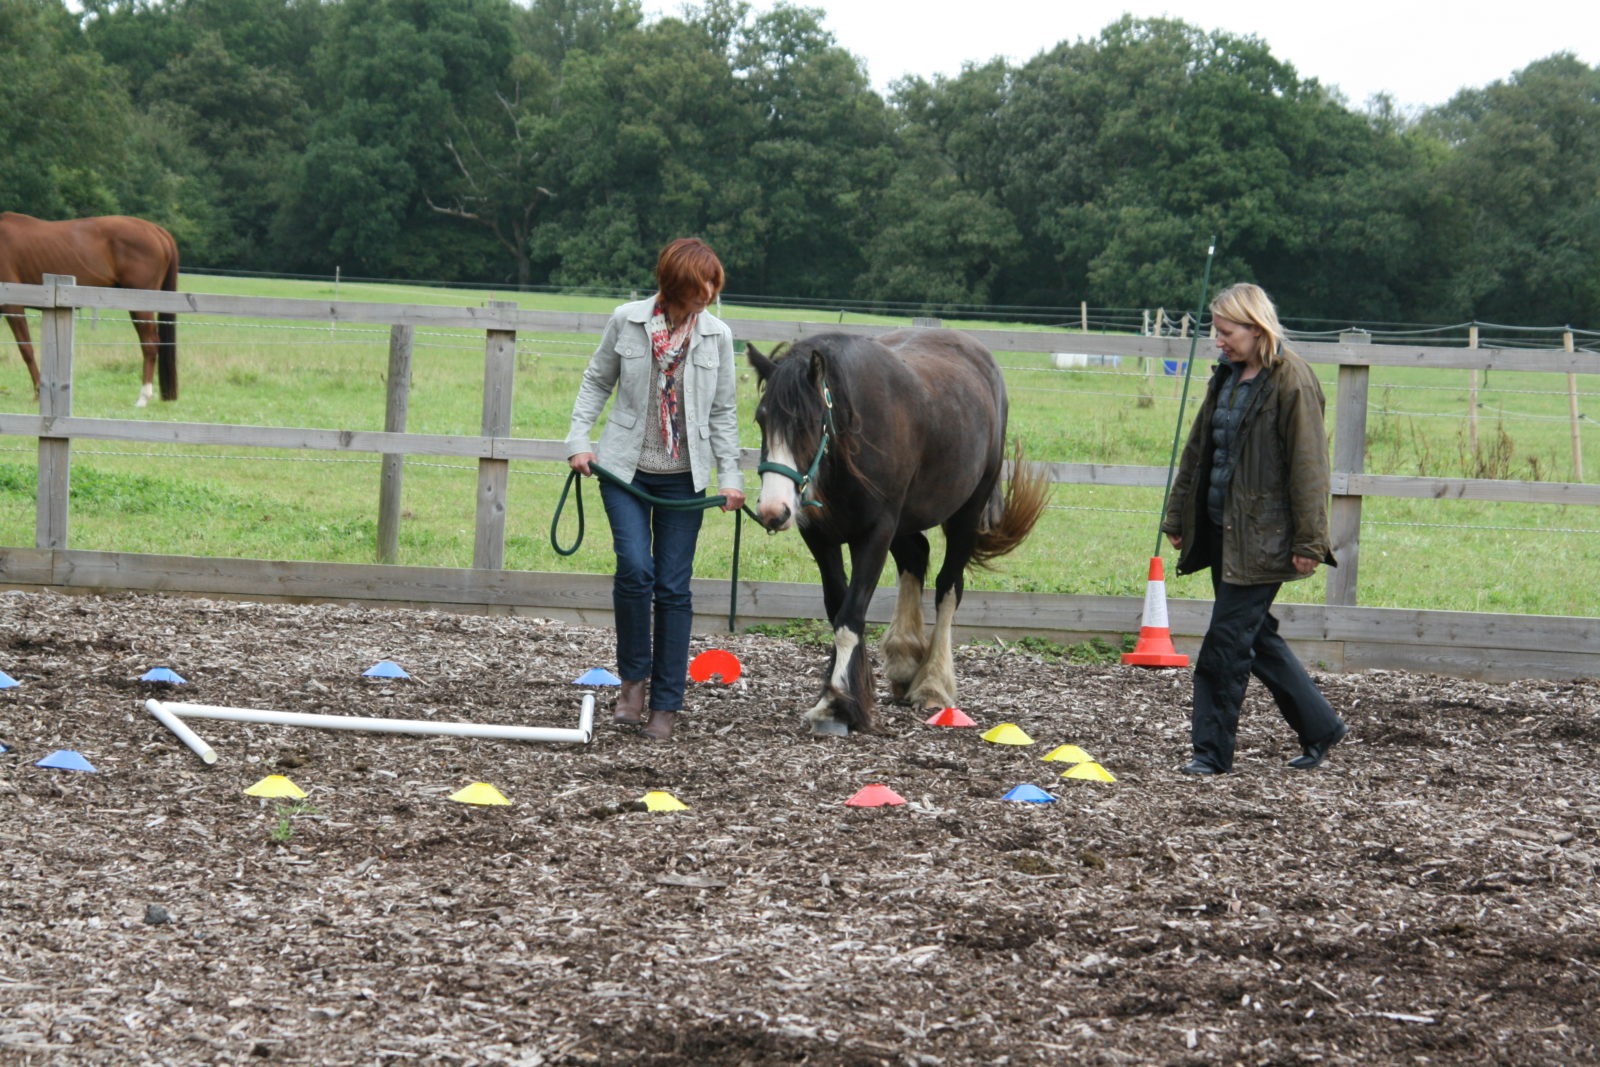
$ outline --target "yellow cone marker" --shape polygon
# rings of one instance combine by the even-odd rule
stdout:
[[[269,775],[245,790],[246,795],[271,798],[304,798],[308,795],[286,776],[276,775]]]
[[[1061,777],[1108,782],[1116,781],[1115,777],[1107,770],[1097,762],[1089,761],[1077,765],[1062,773]]]
[[[504,806],[512,804],[495,786],[477,781],[451,795],[448,799],[460,803],[489,806]]]
[[[991,743],[1013,745],[1030,745],[1034,743],[1033,739],[1018,727],[1013,724],[1005,723],[993,728],[982,735],[983,739]]]
[[[1092,762],[1092,757],[1082,749],[1074,745],[1062,745],[1040,758],[1044,761],[1057,761],[1075,764]]]
[[[648,811],[657,812],[687,810],[688,806],[680,801],[671,794],[664,791],[652,791],[643,796],[640,801],[645,804]]]

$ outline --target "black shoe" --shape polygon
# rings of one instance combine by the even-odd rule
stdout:
[[[1329,750],[1336,745],[1347,735],[1348,727],[1342,721],[1334,734],[1320,742],[1306,744],[1302,746],[1302,755],[1290,760],[1288,765],[1293,768],[1303,770],[1315,768],[1323,762]]]
[[[1181,768],[1181,773],[1192,775],[1210,776],[1224,774],[1224,771],[1197,758],[1192,760]]]

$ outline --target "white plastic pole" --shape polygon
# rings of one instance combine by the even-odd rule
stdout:
[[[145,708],[208,765],[216,763],[218,755],[208,744],[158,702],[152,698],[145,701]]]
[[[379,718],[248,709],[148,700],[145,706],[191,747],[204,744],[180,722],[167,720],[171,717],[202,718],[275,725],[300,726],[324,729],[549,742],[586,744],[591,740],[595,698],[594,693],[585,693],[580,712],[580,723],[577,729]],[[195,739],[191,743],[184,733]]]

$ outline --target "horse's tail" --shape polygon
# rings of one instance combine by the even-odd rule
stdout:
[[[987,515],[979,530],[970,565],[987,567],[994,560],[1015,550],[1029,534],[1042,514],[1049,500],[1050,486],[1048,468],[1037,462],[1024,461],[1021,442],[1019,438],[1015,443],[1011,469],[1011,477],[1003,491],[997,484]]]
[[[175,314],[171,312],[160,312],[157,317],[158,363],[157,369],[162,401],[177,400],[179,392],[178,385]],[[179,259],[175,241],[168,235],[167,239],[170,243],[168,265],[161,287],[163,291],[176,292],[178,287]]]

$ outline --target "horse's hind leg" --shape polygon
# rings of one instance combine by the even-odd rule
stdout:
[[[34,400],[38,401],[40,392],[40,374],[36,361],[27,322],[25,309],[18,305],[2,305],[0,310],[9,324],[19,349],[22,358],[29,372],[33,384]]]
[[[935,622],[925,657],[910,686],[909,697],[912,703],[923,708],[941,708],[957,704],[952,648],[953,621],[962,596],[964,572],[976,544],[979,508],[966,507],[944,525],[946,544],[945,556],[935,581]]]
[[[897,606],[892,621],[882,640],[885,662],[884,672],[895,700],[904,700],[927,652],[927,642],[924,631],[923,594],[930,552],[927,537],[920,532],[895,538],[889,547],[899,573]]]
[[[153,384],[159,346],[156,317],[154,313],[134,311],[130,313],[139,341],[143,356],[143,375],[141,387],[135,407],[145,407],[154,394]]]

